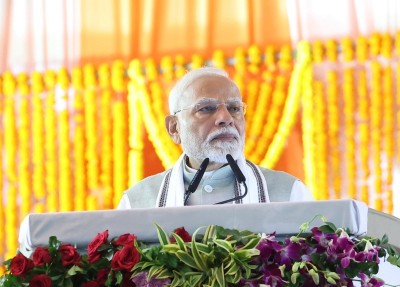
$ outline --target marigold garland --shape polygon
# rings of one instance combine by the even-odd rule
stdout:
[[[129,166],[127,160],[129,153],[129,122],[127,102],[127,98],[126,81],[124,73],[124,64],[120,61],[115,61],[113,64],[111,73],[113,90],[115,91],[112,112],[114,125],[113,134],[113,159],[114,163],[113,176],[114,181],[113,184],[114,190],[113,207],[117,206],[123,192],[128,186],[128,173],[130,173]]]
[[[355,104],[355,98],[354,89],[355,91],[353,61],[354,54],[352,46],[352,40],[348,38],[344,38],[341,42],[343,53],[345,67],[343,73],[343,99],[344,111],[345,145],[346,152],[345,153],[346,183],[347,196],[350,198],[357,199],[356,194],[356,174],[355,151],[356,144],[355,143],[355,135],[356,131],[354,118]]]
[[[316,199],[325,200],[329,198],[328,175],[327,153],[327,149],[328,141],[326,130],[327,130],[326,123],[326,109],[327,109],[325,101],[323,89],[324,87],[323,83],[319,81],[315,81],[313,84],[314,104],[313,110],[315,115],[310,115],[313,120],[314,130],[313,136],[315,141],[314,147],[315,151],[314,163],[315,173],[319,175],[315,177],[315,184],[318,190],[314,195]]]
[[[369,195],[370,194],[368,180],[370,176],[369,157],[370,152],[369,148],[370,128],[369,124],[370,112],[370,105],[368,93],[367,76],[366,71],[367,67],[366,63],[368,50],[367,43],[367,39],[364,37],[357,37],[356,50],[357,59],[360,64],[357,74],[358,112],[359,116],[358,131],[360,150],[359,149],[360,161],[359,160],[360,168],[360,181],[359,190],[360,188],[359,196],[360,200],[364,202],[368,205],[370,200]]]
[[[85,134],[84,103],[84,96],[83,73],[81,68],[75,68],[72,72],[72,85],[75,91],[73,102],[73,125],[74,123],[73,132],[73,147],[74,183],[74,192],[73,201],[75,210],[86,210],[87,181],[86,172],[85,146],[86,148]]]
[[[394,127],[395,119],[394,112],[393,108],[394,108],[392,73],[392,68],[389,66],[385,66],[383,73],[383,108],[384,112],[383,123],[383,149],[386,166],[384,175],[383,180],[383,185],[384,189],[383,200],[384,205],[382,210],[388,213],[392,213],[393,209],[393,197],[392,190],[393,180],[393,176],[394,168],[393,170],[395,152],[394,133]]]
[[[332,192],[331,198],[336,199],[341,198],[341,180],[340,165],[339,134],[339,100],[338,102],[339,97],[338,76],[336,70],[331,70],[327,72],[327,102],[328,110],[327,108],[329,123],[328,127],[329,149],[329,157],[328,161],[330,166],[330,171],[331,179],[330,184]],[[332,63],[337,61],[337,46],[336,41],[330,40],[325,43],[326,49],[327,60]]]
[[[134,81],[130,81],[128,85],[128,99],[130,115],[130,128],[129,126],[130,134],[129,142],[130,148],[130,154],[129,159],[130,169],[132,170],[129,181],[129,186],[131,186],[140,180],[144,177],[144,158],[143,154],[144,146],[143,137],[144,139],[143,125],[143,121],[142,119],[143,115],[142,110],[138,96],[139,91],[137,83]],[[128,71],[128,75],[135,77],[135,73],[133,70],[137,69],[141,69],[140,65],[136,60],[130,63]],[[141,73],[141,71],[136,71],[136,72]]]
[[[4,254],[4,250],[5,248],[4,244],[5,234],[5,219],[4,204],[0,204],[0,254]],[[4,113],[3,100],[4,102],[3,83],[2,78],[0,75],[0,119],[4,118],[3,117]],[[3,181],[4,180],[3,169],[0,169],[0,202],[4,202],[3,191],[4,186]],[[0,150],[3,150],[4,146],[4,144],[3,133],[0,133]],[[3,153],[0,153],[0,161],[2,164],[3,160]],[[0,275],[4,273],[4,268],[0,267]],[[0,256],[0,260],[3,259]],[[0,127],[1,125],[1,120],[0,121]]]
[[[357,92],[359,96],[358,105],[358,112],[360,120],[358,126],[360,146],[361,147],[359,152],[360,156],[360,165],[361,175],[360,181],[361,183],[359,187],[360,189],[360,200],[369,205],[369,187],[368,180],[370,176],[369,157],[369,147],[370,129],[369,125],[370,111],[370,105],[368,96],[367,85],[367,78],[365,68],[362,66],[358,72],[358,79]]]
[[[29,167],[30,163],[30,113],[28,97],[30,92],[30,88],[28,84],[28,76],[24,73],[20,73],[17,78],[17,84],[20,98],[19,102],[18,117],[19,121],[18,126],[18,145],[19,143],[18,152],[18,182],[19,192],[21,196],[20,213],[21,219],[31,211],[31,203],[33,198],[31,196],[31,175]]]
[[[99,141],[98,129],[96,128],[98,124],[97,111],[97,84],[94,66],[92,65],[85,65],[83,72],[83,77],[85,89],[84,92],[84,101],[85,139],[86,147],[85,152],[87,176],[87,185],[89,193],[95,192],[99,191],[99,168],[100,164],[98,140]]]
[[[258,155],[253,152],[257,145],[262,143],[260,140],[262,131],[265,124],[265,110],[269,107],[271,99],[272,89],[272,85],[268,82],[263,82],[261,85],[260,92],[258,98],[258,104],[254,113],[253,118],[252,124],[248,129],[247,127],[246,137],[245,154],[255,162],[261,162],[261,157],[257,157]],[[268,74],[270,72],[265,72]]]
[[[264,157],[265,159],[265,154],[278,128],[282,114],[282,111],[284,107],[288,82],[284,76],[280,75],[281,76],[277,76],[276,82],[271,97],[271,103],[269,107],[269,111],[266,117],[266,124],[263,126],[260,140],[255,147],[250,156],[250,161],[260,162]]]
[[[382,210],[383,205],[382,190],[382,178],[381,155],[381,144],[382,134],[381,130],[382,120],[382,104],[381,95],[382,91],[381,82],[381,65],[378,61],[374,60],[372,63],[372,67],[371,106],[371,140],[372,146],[373,168],[373,186],[375,193],[374,207],[378,210]]]
[[[41,203],[41,204],[45,203],[46,198],[45,173],[45,152],[44,147],[45,143],[43,135],[44,133],[44,110],[43,106],[44,84],[42,74],[38,72],[34,72],[32,75],[32,146],[32,190],[33,194],[36,199],[35,209],[37,204]]]
[[[7,72],[3,75],[4,85],[4,118],[3,125],[5,127],[4,137],[5,159],[5,176],[7,180],[7,204],[5,207],[5,233],[7,236],[5,237],[6,247],[5,257],[12,255],[15,251],[17,247],[18,206],[17,203],[18,192],[17,187],[17,176],[16,159],[17,151],[16,114],[14,109],[15,105],[16,81],[12,74]]]
[[[98,70],[99,80],[99,84],[101,89],[100,102],[100,107],[99,111],[100,117],[101,142],[100,153],[100,178],[99,178],[102,191],[101,202],[102,202],[101,206],[106,209],[113,207],[113,196],[114,192],[113,187],[113,148],[112,135],[113,125],[112,110],[111,108],[113,104],[110,69],[108,65],[101,65]],[[130,166],[129,170],[133,170]]]
[[[55,94],[56,76],[53,71],[47,71],[45,75],[45,82],[47,93],[45,101],[45,111],[44,115],[45,129],[45,171],[46,175],[45,179],[47,195],[46,210],[50,212],[54,212],[58,210],[59,206],[58,201],[58,188],[57,151],[57,123],[56,125],[57,117],[54,109],[55,103]]]
[[[310,87],[311,83],[312,72],[310,52],[309,44],[305,42],[300,42],[297,47],[298,51],[297,62],[293,70],[289,85],[287,99],[284,105],[281,120],[279,124],[278,129],[263,160],[259,163],[262,166],[271,168],[275,165],[280,156],[288,136],[296,120],[300,102],[301,94],[312,92]],[[290,60],[285,65],[287,68],[291,67]],[[291,57],[286,57],[286,59],[291,59]],[[304,90],[301,93],[300,89]]]
[[[61,211],[71,211],[74,209],[73,205],[74,201],[70,199],[74,197],[72,195],[71,172],[70,147],[70,140],[69,135],[70,131],[69,124],[69,102],[68,104],[69,97],[68,93],[69,83],[69,77],[65,67],[58,72],[58,87],[59,95],[56,103],[60,110],[58,112],[58,154],[59,162],[58,160],[59,170],[59,205]]]

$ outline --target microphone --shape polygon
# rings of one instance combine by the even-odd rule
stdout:
[[[184,204],[185,206],[191,194],[195,192],[204,174],[209,163],[209,158],[205,158],[203,162],[201,164],[198,170],[194,176],[188,187],[188,188],[185,193]]]
[[[239,184],[243,184],[245,188],[245,191],[243,195],[240,195],[230,199],[223,201],[215,203],[216,204],[223,204],[242,199],[243,198],[247,195],[248,191],[248,189],[246,183],[245,184],[246,179],[236,162],[230,154],[228,154],[227,153],[226,158],[233,172],[235,177],[239,183]]]
[[[246,179],[242,172],[238,166],[236,162],[230,154],[228,154],[227,153],[226,158],[235,176],[239,183],[243,183],[247,180]]]

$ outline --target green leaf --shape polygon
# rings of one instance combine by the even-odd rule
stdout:
[[[191,244],[192,250],[192,254],[198,268],[199,269],[202,271],[204,271],[208,269],[207,264],[206,259],[205,261],[201,255],[198,250],[196,240],[195,242],[195,238],[193,235],[192,242],[192,246]]]
[[[209,225],[206,229],[205,234],[204,234],[202,242],[205,244],[210,240],[216,238],[216,229],[215,225]]]
[[[389,255],[387,259],[388,262],[396,266],[400,267],[400,257],[391,255]]]
[[[159,241],[162,246],[170,243],[169,238],[166,232],[156,223],[155,224]]]
[[[109,272],[109,274],[108,274],[106,282],[105,281],[105,286],[111,286],[111,285],[113,281],[114,275],[113,277],[113,272],[111,272],[113,271]]]
[[[387,234],[384,234],[381,240],[381,244],[387,244],[389,241]]]
[[[75,275],[79,273],[84,274],[86,273],[85,270],[78,266],[77,265],[73,265],[67,272],[67,275],[70,277]]]
[[[255,246],[257,246],[261,239],[260,237],[256,237],[251,239],[250,239],[247,244],[243,247],[240,249],[252,249],[257,247]]]
[[[159,279],[163,279],[172,277],[173,274],[167,269],[165,268],[163,269],[162,269],[160,273],[157,274],[157,278]]]
[[[225,268],[226,269],[225,274],[228,275],[235,275],[238,271],[239,273],[240,267],[232,257],[229,263]]]
[[[193,257],[186,253],[180,250],[181,251],[176,252],[176,256],[185,264],[197,270],[199,269]]]
[[[61,243],[57,238],[56,236],[50,236],[49,239],[49,247],[54,247],[52,248],[58,249]]]
[[[300,264],[300,262],[295,262],[292,267],[292,271],[295,272],[297,272],[299,268]]]
[[[223,266],[219,267],[213,268],[212,273],[213,276],[217,282],[219,286],[223,286],[227,285],[225,283],[224,273],[223,270]]]
[[[151,266],[148,272],[148,278],[150,278],[157,277],[158,279],[158,276],[155,276],[160,273],[165,269],[161,266],[158,266],[154,265],[152,266]]]
[[[260,254],[260,250],[256,249],[252,249],[246,250],[239,249],[234,252],[236,258],[240,260],[240,261],[244,261],[250,259],[255,256],[259,255]]]
[[[298,272],[294,273],[291,275],[291,279],[290,280],[292,284],[296,284],[297,280],[300,275],[300,273],[296,273]]]
[[[122,272],[118,271],[117,271],[113,274],[115,274],[116,282],[116,284],[118,287],[123,280],[123,276]]]
[[[172,233],[172,236],[175,238],[176,242],[180,249],[186,252],[187,252],[187,249],[185,243],[180,236],[174,233]]]
[[[213,242],[218,246],[222,248],[228,252],[230,253],[234,251],[234,249],[230,243],[224,240],[220,239],[215,239]]]
[[[336,285],[336,282],[334,278],[330,277],[328,277],[327,280],[327,282],[333,285]]]
[[[205,286],[202,284],[200,285],[200,283],[204,281],[205,277],[204,279],[203,274],[195,273],[197,274],[190,275],[187,282],[188,284],[185,286]]]
[[[340,279],[340,276],[335,272],[329,272],[328,274],[327,272],[326,278],[329,278],[327,277],[332,278],[338,280]]]
[[[171,243],[172,244],[167,244],[163,246],[163,250],[166,252],[170,253],[174,253],[180,250],[187,252],[187,250],[183,249],[181,249],[178,245]]]
[[[23,287],[27,285],[23,285],[19,280],[18,277],[11,275],[7,274],[2,276],[0,282],[0,286],[9,287]]]
[[[308,274],[309,272],[309,274],[312,278],[315,284],[318,285],[319,283],[319,277],[318,273],[317,273],[312,269],[310,270],[309,270]]]
[[[323,232],[326,233],[335,233],[336,229],[337,230],[336,226],[331,223],[327,222],[327,224],[325,225],[320,226],[318,229]]]
[[[210,246],[199,242],[196,242],[196,246],[199,251],[199,252],[206,253],[210,253],[215,249]]]

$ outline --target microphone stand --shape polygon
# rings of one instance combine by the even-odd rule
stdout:
[[[246,181],[246,179],[242,172],[233,158],[230,154],[227,154],[226,157],[229,164],[233,172],[236,179],[239,183],[239,187],[240,189],[240,184],[243,184],[245,188],[245,191],[243,195],[240,195],[230,199],[215,203],[216,204],[223,204],[242,199],[243,198],[247,195],[248,191],[248,188],[245,181]]]
[[[205,158],[203,162],[201,164],[198,170],[194,176],[188,187],[188,188],[185,193],[184,202],[184,206],[186,206],[188,200],[191,194],[195,192],[205,172],[209,162],[209,158]]]
[[[245,189],[245,191],[243,195],[237,196],[233,198],[219,202],[215,203],[215,205],[219,204],[223,204],[231,202],[242,199],[243,198],[247,195],[248,191],[248,188],[246,183],[244,182],[241,183],[244,185]],[[239,184],[241,184],[240,182]]]

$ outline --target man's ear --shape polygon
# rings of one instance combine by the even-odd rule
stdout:
[[[180,144],[181,142],[180,136],[179,133],[179,125],[177,117],[173,115],[168,115],[165,119],[165,124],[167,131],[171,138],[176,144]]]

